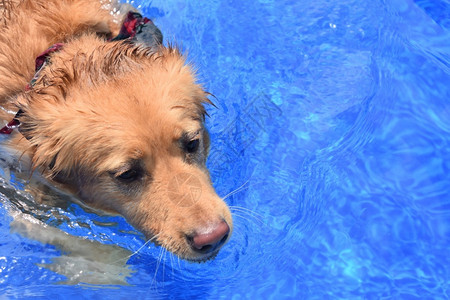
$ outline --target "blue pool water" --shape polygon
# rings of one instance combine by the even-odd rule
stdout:
[[[189,60],[198,65],[200,82],[218,99],[213,99],[218,108],[207,108],[211,117],[206,121],[212,136],[213,147],[208,163],[218,195],[224,196],[243,185],[243,189],[227,198],[234,211],[234,235],[214,261],[201,264],[186,263],[153,246],[143,248],[115,275],[108,277],[109,266],[90,264],[62,249],[11,232],[11,211],[35,218],[85,241],[96,241],[108,246],[135,251],[143,245],[142,237],[121,218],[102,217],[86,211],[75,204],[60,208],[37,207],[29,201],[22,180],[2,181],[0,215],[0,294],[6,298],[153,299],[229,298],[238,299],[446,299],[450,297],[450,5],[449,0],[394,0],[290,1],[286,0],[210,1],[155,0],[135,2],[161,29],[167,39],[179,43],[188,53]],[[106,275],[104,282],[89,282],[92,277],[99,278]]]

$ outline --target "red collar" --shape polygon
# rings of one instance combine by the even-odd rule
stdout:
[[[19,109],[18,113],[15,116],[10,122],[1,129],[0,130],[0,134],[11,134],[16,127],[17,129],[20,125],[20,121],[18,119],[18,118],[22,112],[23,111]]]
[[[111,39],[111,41],[124,40],[124,39],[133,38],[138,34],[141,33],[146,24],[151,23],[152,25],[152,21],[149,19],[136,12],[130,11],[129,11],[122,25],[121,29],[119,33],[116,37]]]
[[[64,45],[60,43],[58,43],[53,45],[42,53],[36,58],[35,65],[35,74],[33,78],[30,82],[25,88],[25,91],[31,90],[35,83],[41,71],[48,62],[49,57],[51,53],[59,51]],[[0,129],[0,134],[11,134],[16,127],[17,129],[20,125],[19,117],[23,112],[20,108],[14,118],[6,125]]]

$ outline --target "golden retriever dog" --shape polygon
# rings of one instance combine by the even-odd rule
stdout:
[[[111,11],[111,6],[121,5],[110,1],[90,0],[0,0],[0,108],[0,116],[11,134],[3,136],[3,145],[15,151],[17,157],[30,157],[30,169],[39,171],[55,185],[71,192],[87,206],[113,214],[120,214],[150,240],[186,260],[199,262],[214,258],[219,250],[228,240],[232,231],[232,220],[229,208],[215,192],[205,165],[209,146],[208,134],[204,126],[205,111],[204,104],[209,103],[208,94],[196,81],[195,73],[177,48],[165,46],[161,43],[138,43],[137,39],[121,37],[122,23]],[[56,44],[58,49],[47,52],[41,67],[36,71],[36,58]]]

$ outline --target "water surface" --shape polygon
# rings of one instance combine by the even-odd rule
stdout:
[[[450,103],[450,4],[446,0],[344,1],[207,1],[134,1],[161,29],[167,39],[179,43],[199,70],[199,80],[217,97],[213,99],[218,108],[209,107],[207,125],[211,133],[213,146],[208,163],[218,194],[224,196],[245,184],[243,189],[227,198],[234,211],[234,233],[231,240],[214,261],[203,264],[186,263],[153,246],[144,249],[129,259],[122,278],[130,285],[95,286],[76,283],[82,269],[65,276],[40,266],[68,256],[67,263],[75,265],[81,263],[56,248],[10,232],[12,219],[6,210],[23,211],[29,215],[38,214],[48,224],[78,237],[134,251],[143,246],[143,240],[123,219],[102,217],[85,211],[75,204],[56,209],[41,208],[41,214],[27,207],[26,193],[20,180],[6,181],[0,195],[3,204],[0,208],[0,284],[3,294],[11,298],[61,296],[116,298],[173,298],[298,299],[444,299],[449,297],[450,177]],[[76,285],[56,285],[70,280]],[[107,268],[116,279],[121,276]]]

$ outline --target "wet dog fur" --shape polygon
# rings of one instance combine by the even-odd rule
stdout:
[[[52,182],[77,196],[85,204],[93,208],[122,216],[149,239],[186,260],[203,261],[214,257],[221,245],[227,241],[232,231],[232,221],[229,209],[212,187],[208,171],[205,166],[209,145],[209,136],[204,126],[205,110],[203,104],[209,103],[208,95],[196,81],[195,73],[177,48],[161,46],[152,49],[127,41],[106,42],[118,33],[120,24],[99,0],[14,0],[0,2],[0,12],[3,16],[0,26],[0,116],[5,122],[13,118],[18,109],[22,109],[20,132],[14,132],[3,144],[30,159],[32,170],[38,170]],[[50,62],[40,73],[35,85],[28,91],[23,90],[33,77],[35,58],[51,45],[64,42],[64,49],[51,55]],[[201,249],[192,241],[199,237],[202,245],[218,230],[222,230],[220,244],[209,250]],[[197,191],[193,194],[192,185],[182,183],[193,179]]]

